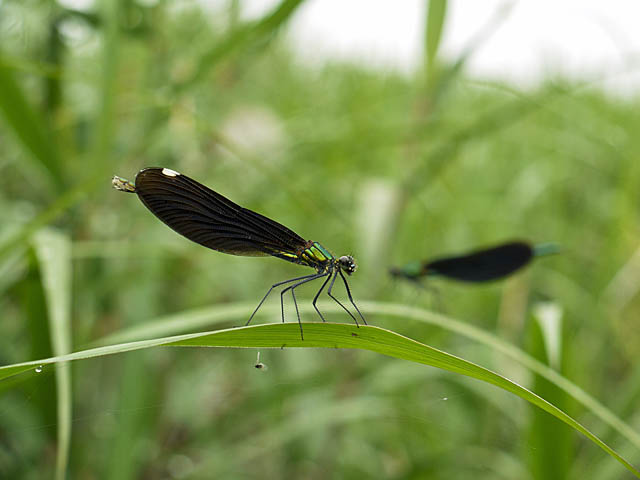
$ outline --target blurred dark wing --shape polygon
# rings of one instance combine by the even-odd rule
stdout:
[[[427,274],[437,274],[462,281],[473,282],[479,282],[492,280],[507,276],[527,264],[533,256],[533,248],[525,242],[511,242],[506,244],[460,256],[443,258],[427,263],[426,268]]]
[[[152,167],[139,171],[135,181],[135,191],[145,206],[162,221],[178,233],[193,241],[211,249],[234,255],[257,256],[285,253],[296,254],[298,250],[306,244],[305,240],[292,231],[280,224],[248,209],[243,208],[205,186],[186,176],[168,169]]]

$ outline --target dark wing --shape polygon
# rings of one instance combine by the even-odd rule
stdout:
[[[473,282],[480,282],[492,280],[507,276],[527,264],[533,256],[533,248],[525,242],[511,242],[505,244],[460,256],[443,258],[429,262],[425,265],[427,274],[436,274],[462,281]]]
[[[146,207],[163,222],[180,234],[193,241],[211,249],[230,254],[248,256],[259,256],[286,253],[295,255],[300,248],[305,246],[306,241],[292,231],[280,224],[248,209],[243,208],[191,178],[168,169],[154,167],[141,170],[135,178],[135,192]]]

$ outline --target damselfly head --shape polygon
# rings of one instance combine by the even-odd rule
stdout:
[[[338,260],[339,265],[342,270],[349,275],[353,274],[357,270],[357,266],[353,257],[349,255],[341,256]]]
[[[410,280],[415,280],[427,273],[425,268],[422,262],[417,261],[408,263],[402,267],[393,266],[389,268],[389,272],[392,277],[399,278],[404,278]]]

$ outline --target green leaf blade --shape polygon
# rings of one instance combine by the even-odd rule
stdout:
[[[54,136],[42,116],[33,107],[29,102],[26,95],[14,77],[14,71],[0,60],[0,114],[4,119],[7,125],[14,134],[28,155],[25,157],[35,160],[34,164],[38,170],[45,172],[55,189],[60,190],[63,184],[63,170],[60,158],[57,152],[57,148],[53,140]]]
[[[39,261],[49,319],[49,328],[53,353],[58,356],[68,354],[71,350],[71,269],[71,242],[67,236],[59,232],[51,230],[45,230],[38,233],[34,239],[36,255]],[[67,477],[67,472],[71,438],[72,400],[70,365],[64,361],[56,365],[56,375],[58,446],[56,468],[56,479],[63,480]]]
[[[41,363],[52,363],[58,361],[91,357],[157,346],[256,348],[345,348],[368,350],[397,358],[424,364],[457,373],[489,383],[514,394],[549,413],[584,435],[619,462],[639,479],[640,472],[614,450],[574,419],[564,412],[532,392],[496,373],[460,358],[387,330],[372,326],[358,326],[347,324],[321,323],[303,323],[305,340],[301,340],[299,326],[294,323],[286,323],[242,327],[212,332],[206,332],[131,343],[99,348],[42,361]],[[0,378],[6,377],[6,370],[17,366],[0,367]],[[38,362],[27,362],[33,366]],[[21,368],[28,364],[20,364]]]

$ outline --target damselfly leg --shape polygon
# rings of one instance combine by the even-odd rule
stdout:
[[[348,283],[341,270],[338,270],[339,273],[342,279],[345,286],[348,297],[350,301],[358,313],[362,320],[365,325],[367,325],[367,323],[365,319],[355,303],[352,297]]]
[[[328,295],[350,315],[354,321],[357,327],[358,325],[359,328],[359,324],[356,318],[337,298],[333,296],[332,291],[335,281],[340,270],[338,270],[333,274],[332,278],[328,291]]]
[[[256,313],[262,305],[273,289],[279,286],[296,281],[306,279],[317,278],[318,274],[313,274],[294,278],[284,281],[273,284],[259,303],[247,322],[245,326],[249,325]]]

